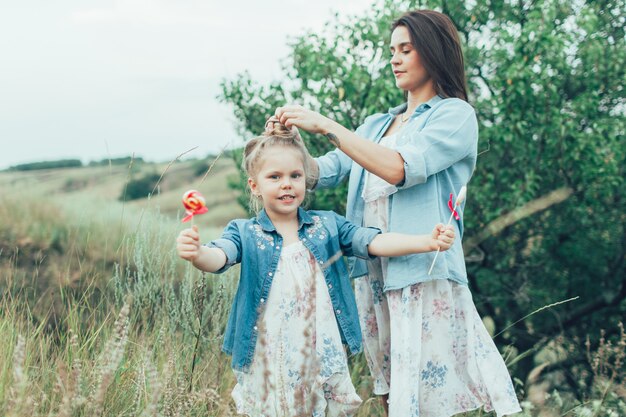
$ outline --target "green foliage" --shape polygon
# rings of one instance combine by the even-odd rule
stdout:
[[[148,173],[139,178],[130,180],[123,191],[119,198],[122,201],[126,201],[144,198],[148,197],[153,191],[157,185],[160,178],[160,175],[156,173]]]
[[[213,155],[209,154],[204,158],[194,160],[192,167],[193,175],[197,177],[203,177],[207,172],[211,168],[212,173],[215,167],[215,166],[212,167],[218,155]]]
[[[204,175],[206,173],[210,166],[210,160],[206,159],[202,159],[194,162],[192,168],[194,177],[200,177]]]
[[[492,316],[500,330],[539,306],[579,295],[579,300],[554,309],[554,320],[540,315],[520,323],[497,338],[500,344],[512,344],[521,352],[535,348],[542,339],[561,332],[573,340],[583,339],[590,329],[611,324],[615,333],[617,321],[626,313],[626,271],[624,260],[626,245],[622,207],[626,143],[624,133],[626,129],[623,84],[626,72],[626,44],[624,39],[625,5],[623,1],[593,2],[555,1],[506,3],[498,10],[476,9],[465,15],[460,7],[453,15],[466,40],[471,89],[481,125],[480,147],[485,153],[479,158],[477,170],[470,186],[471,197],[466,212],[468,234],[481,229],[499,216],[565,185],[573,190],[572,196],[562,204],[518,222],[480,245],[481,261],[470,266],[470,279],[482,311]],[[520,373],[528,371],[534,364],[530,354],[520,365]],[[587,388],[569,380],[569,388],[576,392]],[[490,41],[479,43],[479,35],[487,33]]]
[[[222,100],[233,105],[242,136],[261,133],[266,118],[285,102],[301,103],[354,130],[366,116],[403,102],[402,94],[396,89],[387,62],[387,43],[391,20],[410,8],[433,8],[449,15],[459,30],[464,47],[471,104],[476,108],[480,125],[479,159],[476,172],[469,186],[469,197],[465,215],[467,239],[500,217],[563,186],[574,191],[566,201],[524,219],[479,243],[468,256],[468,274],[480,313],[493,319],[498,332],[541,306],[578,295],[580,299],[530,317],[507,329],[495,339],[500,346],[510,345],[525,356],[517,362],[515,371],[522,381],[536,364],[533,352],[540,351],[557,332],[571,341],[581,341],[591,328],[610,326],[609,337],[617,337],[617,321],[626,314],[626,242],[623,189],[626,163],[626,105],[624,85],[626,80],[625,0],[587,1],[554,0],[518,1],[384,1],[378,2],[365,15],[344,19],[336,18],[321,34],[305,33],[291,44],[291,53],[283,68],[287,79],[264,86],[254,82],[248,73],[223,82]],[[591,385],[579,382],[589,368],[573,366],[585,356],[580,348],[547,369],[546,374],[564,372],[575,377],[566,378],[566,387],[581,398],[591,394]],[[313,207],[344,211],[345,189],[316,192]],[[331,148],[323,138],[303,134],[313,155],[321,155]],[[600,343],[597,334],[591,341],[592,348]]]
[[[82,162],[77,159],[62,159],[64,160],[46,161],[28,163],[16,165],[9,168],[9,171],[26,171],[37,170],[52,169],[69,168],[82,167]]]

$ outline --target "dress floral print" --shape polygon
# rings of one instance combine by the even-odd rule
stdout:
[[[364,353],[374,381],[374,394],[389,394],[389,417],[447,417],[482,407],[487,411],[495,410],[498,416],[513,414],[521,411],[508,371],[500,354],[480,319],[467,287],[448,280],[437,280],[420,283],[398,290],[389,291],[381,296],[386,277],[387,265],[386,258],[379,258],[368,262],[369,275],[355,280],[355,291],[363,335]],[[389,195],[397,191],[383,184],[371,174],[367,174],[366,185],[363,195],[365,202],[364,226],[378,227],[384,232],[388,230]]]
[[[482,407],[487,411],[495,410],[498,416],[513,414],[521,410],[507,369],[501,356],[478,315],[467,287],[447,280],[435,280],[388,292],[387,296],[390,318],[391,349],[389,354],[394,383],[390,390],[390,416],[399,415],[445,417]],[[401,389],[397,389],[396,381],[400,381]]]
[[[352,416],[362,402],[351,382],[346,356],[323,275],[311,254],[300,241],[283,248],[264,312],[260,316],[257,326],[259,333],[252,363],[248,373],[236,371],[237,383],[232,394],[239,414],[258,417],[308,415],[319,416]]]

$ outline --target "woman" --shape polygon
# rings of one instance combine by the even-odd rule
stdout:
[[[405,14],[393,23],[390,47],[392,68],[397,87],[405,92],[406,102],[388,112],[372,115],[354,132],[323,116],[300,106],[290,105],[276,109],[275,119],[286,125],[325,135],[338,149],[316,159],[319,170],[318,187],[334,187],[349,175],[347,218],[355,224],[414,234],[427,233],[433,225],[451,216],[448,206],[450,195],[468,183],[476,165],[478,132],[475,111],[467,102],[463,57],[457,31],[448,17],[435,11],[417,10]],[[356,280],[355,287],[366,357],[374,382],[374,394],[383,395],[385,410],[392,416],[449,416],[481,407],[488,411],[494,409],[499,416],[521,411],[506,366],[477,313],[468,288],[461,239],[457,239],[451,249],[439,256],[430,275],[429,270],[435,254],[429,253],[367,261],[351,259],[350,274]],[[463,204],[454,225],[458,237],[463,235]]]

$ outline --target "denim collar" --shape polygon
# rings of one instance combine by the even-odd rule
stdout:
[[[420,105],[415,109],[414,113],[420,113],[432,107],[437,103],[443,99],[440,95],[436,95],[428,101]],[[397,116],[397,115],[406,111],[408,105],[406,102],[398,106],[389,109],[389,114],[393,116]]]
[[[264,208],[257,214],[257,221],[263,230],[267,232],[275,232],[276,229],[266,212]],[[309,213],[300,207],[298,207],[298,230],[300,230],[304,224],[314,224],[314,220]]]

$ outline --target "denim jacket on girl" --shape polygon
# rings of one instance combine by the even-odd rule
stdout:
[[[247,370],[253,358],[257,337],[257,320],[268,297],[272,282],[280,257],[283,239],[263,209],[255,218],[233,220],[228,224],[220,238],[210,242],[206,246],[221,248],[226,255],[227,260],[225,266],[215,273],[222,273],[237,263],[241,263],[240,279],[231,310],[224,338],[223,351],[233,356],[232,367],[236,370]],[[380,231],[379,229],[358,227],[332,211],[306,211],[299,207],[298,212],[299,229],[298,234],[300,240],[312,254],[322,269],[343,342],[347,344],[353,354],[361,350],[361,334],[355,299],[344,261],[341,254],[367,259],[374,258],[368,255],[368,245]]]
[[[403,129],[399,131],[395,149],[404,159],[404,181],[396,186],[398,191],[389,196],[388,231],[412,234],[430,234],[436,223],[446,223],[450,217],[448,202],[451,193],[457,194],[462,186],[468,183],[475,168],[477,156],[478,126],[474,109],[466,102],[457,98],[436,97],[418,106]],[[427,274],[436,252],[423,253],[389,259],[384,291],[398,289],[417,283],[437,279],[449,279],[467,286],[467,277],[461,241],[463,234],[463,203],[458,211],[461,220],[453,220],[456,236],[453,246],[447,251],[440,253],[431,276]],[[340,150],[334,150],[316,159],[320,170],[318,188],[336,187],[349,174],[346,218],[357,225],[363,225],[364,201],[361,196],[364,186],[365,170]],[[405,111],[407,106],[403,104],[384,113],[370,116],[356,131],[357,135],[378,143],[397,115]],[[349,261],[350,277],[355,278],[368,274],[367,265],[364,260],[352,258]]]

